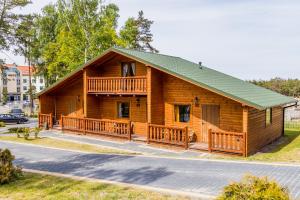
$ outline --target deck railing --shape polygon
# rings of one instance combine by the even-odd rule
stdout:
[[[214,151],[227,152],[232,153],[241,154],[246,157],[246,138],[245,133],[231,132],[222,131],[218,131],[210,129],[209,131],[208,138],[208,151],[210,152]]]
[[[46,122],[48,126],[50,128],[54,127],[53,126],[53,120],[52,113],[48,114],[45,114],[39,113],[38,118],[38,123],[39,127],[43,127]]]
[[[87,86],[88,86],[87,90],[89,93],[93,93],[114,94],[146,94],[147,90],[147,85],[146,76],[135,76],[133,77],[88,77],[87,80]]]
[[[110,136],[112,136],[131,139],[131,125],[130,121],[126,122],[122,122],[113,120],[102,119],[82,118],[76,117],[62,116],[62,129],[64,130],[68,130],[78,132],[88,133],[95,134]]]
[[[169,144],[173,145],[182,146],[187,149],[188,147],[188,128],[186,127],[183,128],[160,125],[149,124],[148,126],[147,137],[147,142],[149,143],[153,142],[158,143]]]

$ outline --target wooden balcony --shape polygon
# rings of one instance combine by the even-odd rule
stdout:
[[[87,91],[88,93],[101,94],[127,94],[146,95],[147,93],[147,81],[146,76],[136,76],[134,77],[88,77],[87,80]]]

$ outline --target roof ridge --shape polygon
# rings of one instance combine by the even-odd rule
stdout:
[[[127,48],[116,46],[117,47],[113,47],[111,48],[120,49],[133,51],[137,51],[138,52],[151,54],[164,56],[177,58],[181,58],[182,60],[182,58],[178,56],[174,56],[165,54],[158,53],[145,51],[136,49],[128,48]]]

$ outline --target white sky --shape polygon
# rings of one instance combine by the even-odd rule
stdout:
[[[153,45],[160,50],[160,53],[178,56],[198,63],[200,60],[206,66],[243,79],[268,79],[273,77],[292,78],[300,78],[300,0],[294,0],[217,0],[125,0],[106,0],[107,3],[116,3],[120,9],[120,15],[119,26],[122,26],[127,18],[131,16],[137,16],[138,10],[143,10],[146,17],[155,21],[152,30],[154,37],[154,41]],[[39,12],[43,6],[56,0],[33,0],[34,3],[23,10],[23,12]],[[11,60],[4,54],[0,54],[1,57],[6,57],[9,63],[12,59],[19,64],[24,64],[24,59],[7,52]]]

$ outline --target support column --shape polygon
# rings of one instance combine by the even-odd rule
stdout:
[[[87,72],[85,68],[83,71],[83,111],[84,117],[87,117]]]
[[[151,115],[152,117],[151,112],[152,114],[151,109],[151,89],[152,91],[151,86],[151,69],[148,65],[147,70],[147,122],[150,124],[152,122]]]
[[[243,128],[242,132],[243,131],[245,137],[244,142],[245,142],[244,149],[245,147],[244,152],[244,156],[247,156],[248,154],[248,108],[247,106],[243,106],[243,111],[242,115],[243,116],[242,118],[243,120],[242,124]]]

